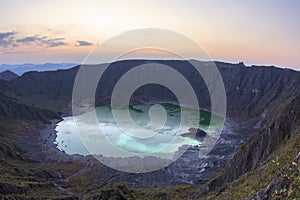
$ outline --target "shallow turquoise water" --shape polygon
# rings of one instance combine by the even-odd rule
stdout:
[[[185,108],[181,108],[177,106],[169,104],[162,104],[165,110],[166,118],[163,127],[159,127],[155,124],[151,123],[151,117],[149,114],[150,105],[144,105],[130,106],[129,111],[133,122],[137,126],[128,125],[125,131],[119,127],[113,117],[110,106],[102,106],[96,108],[97,124],[92,123],[88,117],[91,113],[81,114],[80,119],[71,117],[67,117],[56,126],[57,136],[55,143],[60,150],[64,151],[68,154],[79,154],[84,155],[97,154],[101,154],[107,157],[128,157],[136,153],[140,156],[155,152],[167,154],[171,154],[175,152],[184,145],[192,145],[190,146],[202,145],[199,141],[193,138],[179,136],[183,133],[187,133],[189,128],[199,126],[201,129],[213,131],[219,127],[219,121],[210,123],[211,114],[209,112],[201,111],[199,116],[199,111]],[[152,137],[142,138],[138,138],[129,134],[132,132],[138,133],[143,130],[155,133]],[[160,119],[161,112],[157,112],[156,115],[152,115],[152,119]],[[110,145],[129,153],[121,153]],[[181,121],[184,126],[179,126]],[[77,131],[80,130],[80,135]]]

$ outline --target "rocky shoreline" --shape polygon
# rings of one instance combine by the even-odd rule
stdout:
[[[111,180],[112,176],[115,182],[125,182],[132,187],[148,187],[163,186],[181,184],[186,184],[195,185],[202,184],[206,182],[215,175],[217,171],[223,167],[232,157],[235,152],[239,147],[246,140],[245,136],[247,135],[244,130],[243,134],[238,134],[241,127],[232,120],[226,120],[221,136],[213,150],[206,156],[200,159],[199,156],[200,147],[197,146],[188,148],[180,158],[166,167],[159,170],[147,173],[136,174],[121,172],[110,168],[98,161],[93,156],[73,155],[69,155],[64,152],[59,150],[54,142],[56,139],[56,131],[55,129],[59,120],[54,120],[49,124],[45,125],[45,127],[26,136],[28,138],[22,138],[22,140],[27,141],[24,148],[27,152],[27,155],[32,159],[42,163],[78,162],[85,166],[83,173],[87,172],[95,174],[99,178],[105,180]],[[109,158],[113,160],[117,159],[118,162],[125,163],[131,162],[130,158]],[[252,135],[250,129],[248,135]]]

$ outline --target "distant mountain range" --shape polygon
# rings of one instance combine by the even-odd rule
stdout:
[[[17,74],[20,75],[24,74],[25,72],[34,71],[40,71],[38,72],[45,71],[51,71],[61,69],[68,69],[75,66],[77,64],[73,63],[54,63],[36,64],[26,63],[24,64],[19,64],[15,65],[7,64],[1,64],[0,67],[0,73],[4,71],[8,70]]]

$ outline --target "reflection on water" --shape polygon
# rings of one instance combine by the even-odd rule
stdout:
[[[79,154],[84,155],[97,154],[101,154],[107,157],[125,157],[133,154],[127,154],[121,155],[118,151],[114,151],[111,147],[112,144],[125,151],[129,152],[144,153],[144,154],[163,151],[166,154],[176,152],[182,145],[190,145],[194,146],[202,144],[198,140],[193,138],[179,136],[184,133],[187,133],[189,128],[198,126],[202,129],[207,131],[209,127],[210,132],[219,127],[219,121],[211,122],[210,124],[210,112],[200,111],[200,116],[196,117],[194,115],[199,115],[199,111],[185,108],[169,104],[161,104],[164,106],[166,113],[166,120],[163,127],[159,128],[152,124],[149,115],[149,105],[129,106],[130,115],[134,123],[141,128],[146,130],[156,132],[154,136],[147,138],[140,138],[134,137],[120,129],[113,118],[110,106],[105,106],[97,107],[96,110],[98,124],[91,123],[88,117],[90,113],[81,114],[80,118],[85,120],[74,119],[73,117],[66,117],[62,122],[58,123],[56,130],[57,132],[56,144],[59,149],[64,151],[68,154]],[[138,129],[134,126],[128,125],[125,130],[131,132],[137,132]],[[83,134],[81,131],[79,136],[77,129],[77,125],[81,130],[85,130]],[[179,126],[182,121],[185,126]],[[195,122],[195,118],[201,119]],[[110,142],[103,142],[108,140]]]

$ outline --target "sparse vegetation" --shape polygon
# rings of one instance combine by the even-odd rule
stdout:
[[[273,160],[274,165],[277,167],[280,172],[280,177],[282,181],[286,183],[286,187],[284,187],[280,189],[275,190],[274,194],[273,192],[273,197],[277,199],[286,199],[293,200],[300,199],[300,153],[299,151],[298,155],[294,161],[290,163],[288,167],[282,169],[278,167],[280,164],[277,159]]]
[[[229,184],[223,192],[219,194],[210,193],[207,197],[207,199],[239,199],[253,196],[259,191],[265,189],[273,178],[280,174],[285,176],[282,177],[287,177],[288,173],[294,181],[294,187],[299,179],[299,172],[294,171],[293,175],[281,170],[290,163],[293,163],[293,160],[300,150],[300,132],[294,136],[294,137],[283,144],[272,154],[270,155],[268,159],[253,171],[245,174],[241,176],[236,180]],[[282,188],[282,190],[277,191],[276,195],[282,194],[288,194],[290,188]],[[299,162],[298,165],[299,168]]]
[[[51,162],[41,160],[46,152],[39,152],[41,146],[47,146],[47,135],[41,139],[22,137],[30,133],[35,136],[37,130],[41,130],[50,119],[59,118],[56,113],[65,114],[70,111],[73,83],[78,67],[66,71],[48,72],[41,73],[33,72],[17,78],[10,83],[0,84],[1,89],[0,96],[0,198],[23,199],[62,199],[66,198],[81,199],[85,197],[89,198],[124,199],[219,199],[239,199],[255,195],[259,192],[265,190],[274,178],[287,183],[284,187],[279,187],[273,190],[269,197],[281,199],[299,199],[299,163],[292,161],[300,149],[300,132],[294,133],[300,127],[294,128],[299,115],[285,115],[280,118],[282,122],[292,121],[291,123],[273,124],[273,129],[267,130],[263,121],[260,133],[267,133],[262,140],[259,134],[251,138],[246,144],[242,145],[237,153],[242,159],[237,159],[237,164],[250,163],[249,165],[244,165],[237,175],[241,174],[238,178],[231,176],[232,183],[226,183],[226,187],[205,195],[206,185],[197,186],[184,185],[171,185],[166,181],[165,187],[154,187],[155,183],[149,182],[150,188],[135,188],[126,184],[127,174],[122,177],[106,171],[89,160],[78,160],[74,157],[60,160],[52,150],[46,151],[53,156]],[[266,109],[271,113],[264,119],[273,122],[283,111],[299,113],[299,108],[296,103],[292,107],[287,107],[295,95],[299,95],[299,73],[282,69],[258,67],[248,68],[244,67],[234,71],[233,65],[221,63],[219,68],[225,80],[225,86],[228,91],[228,116],[255,121],[252,125],[256,124],[257,120]],[[25,153],[20,143],[26,143],[35,155],[34,160]],[[121,69],[128,64],[124,61],[115,64]],[[262,88],[260,93],[247,92],[254,88]],[[257,159],[253,169],[250,161]],[[144,61],[129,61],[138,64],[144,63]],[[102,98],[101,93],[96,93],[98,100]],[[202,98],[202,103],[207,101],[205,94]],[[109,92],[104,91],[106,100]],[[114,84],[108,81],[106,87]],[[180,62],[178,66],[183,67],[184,63]],[[203,91],[199,84],[199,93]],[[253,142],[251,148],[249,148],[249,142]],[[115,80],[113,76],[106,79]],[[232,169],[241,166],[236,164]],[[160,61],[166,64],[170,61]],[[236,90],[242,84],[243,88]],[[210,122],[204,119],[203,123]],[[299,107],[299,96],[297,101]],[[142,180],[148,182],[147,178]],[[269,141],[264,143],[259,141]],[[139,182],[135,185],[139,187]]]

